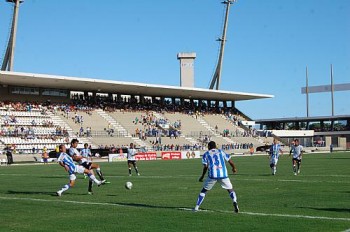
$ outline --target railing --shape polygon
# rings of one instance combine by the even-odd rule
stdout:
[[[208,136],[213,136],[215,133],[212,131],[192,131],[186,134],[187,137],[194,137],[196,138]]]
[[[85,132],[81,134],[80,135],[80,137],[125,137],[126,135],[126,133],[125,132],[121,132],[111,129],[109,130],[95,131]],[[78,134],[80,133],[79,132],[77,132]]]

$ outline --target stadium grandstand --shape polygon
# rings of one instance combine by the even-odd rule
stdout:
[[[18,154],[40,154],[45,147],[50,150],[54,150],[57,145],[63,143],[68,144],[72,138],[78,138],[81,146],[85,143],[90,144],[92,148],[102,148],[114,151],[127,146],[132,142],[150,151],[169,151],[202,150],[206,149],[206,143],[210,140],[216,141],[222,148],[229,151],[247,152],[250,146],[258,147],[265,144],[266,140],[261,138],[253,128],[246,127],[240,122],[248,120],[235,106],[236,101],[259,99],[273,97],[270,95],[245,93],[203,89],[133,83],[37,74],[0,71],[0,78],[1,103],[0,107],[1,123],[0,145],[2,150],[9,146]]]

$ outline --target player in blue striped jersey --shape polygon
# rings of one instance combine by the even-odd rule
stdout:
[[[68,151],[68,155],[70,155],[73,159],[73,160],[78,162],[78,163],[84,167],[89,170],[94,169],[96,170],[96,172],[100,179],[102,183],[103,184],[110,183],[105,180],[102,172],[98,163],[94,163],[81,155],[81,154],[77,149],[79,142],[77,139],[72,139],[71,142],[71,146]],[[93,194],[92,189],[93,180],[92,182],[90,178],[88,188],[88,194],[92,195]],[[87,147],[88,147],[88,144],[83,145]]]
[[[71,157],[66,153],[66,149],[65,145],[61,144],[59,147],[60,154],[59,155],[58,162],[61,166],[65,168],[65,169],[69,174],[69,178],[70,180],[68,184],[64,185],[64,187],[60,190],[55,193],[59,196],[61,196],[63,192],[67,191],[70,188],[74,187],[76,178],[75,174],[78,173],[83,173],[87,174],[89,178],[93,181],[99,186],[103,183],[95,178],[92,170],[87,169],[80,165],[76,165]]]
[[[214,185],[218,182],[220,183],[222,188],[226,189],[228,191],[229,195],[232,200],[234,208],[234,212],[238,213],[239,211],[236,194],[233,189],[231,181],[228,177],[228,173],[225,162],[226,160],[232,168],[233,174],[237,171],[233,162],[230,158],[230,156],[221,150],[216,148],[216,144],[213,140],[208,143],[208,151],[204,153],[202,159],[203,169],[201,177],[198,179],[201,183],[208,170],[208,176],[198,197],[196,207],[195,205],[194,211],[198,211],[200,206],[205,198],[207,191],[211,190]]]
[[[84,147],[82,150],[81,148],[80,155],[86,159],[88,160],[86,161],[92,161],[91,159],[92,155],[91,151],[88,147],[88,144],[86,143],[85,142]]]
[[[273,143],[270,148],[269,154],[270,162],[270,167],[272,171],[272,175],[275,175],[276,173],[278,160],[281,153],[282,156],[283,152],[281,148],[281,146],[276,138],[275,140],[274,138]]]

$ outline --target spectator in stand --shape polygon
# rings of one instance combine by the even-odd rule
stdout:
[[[42,158],[45,165],[46,163],[47,165],[49,156],[47,150],[47,149],[44,145],[42,156]]]
[[[15,163],[13,161],[13,159],[12,151],[11,147],[7,147],[6,150],[7,161],[8,165]]]

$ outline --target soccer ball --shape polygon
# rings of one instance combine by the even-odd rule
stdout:
[[[130,190],[133,186],[132,182],[126,182],[125,184],[125,188]]]

